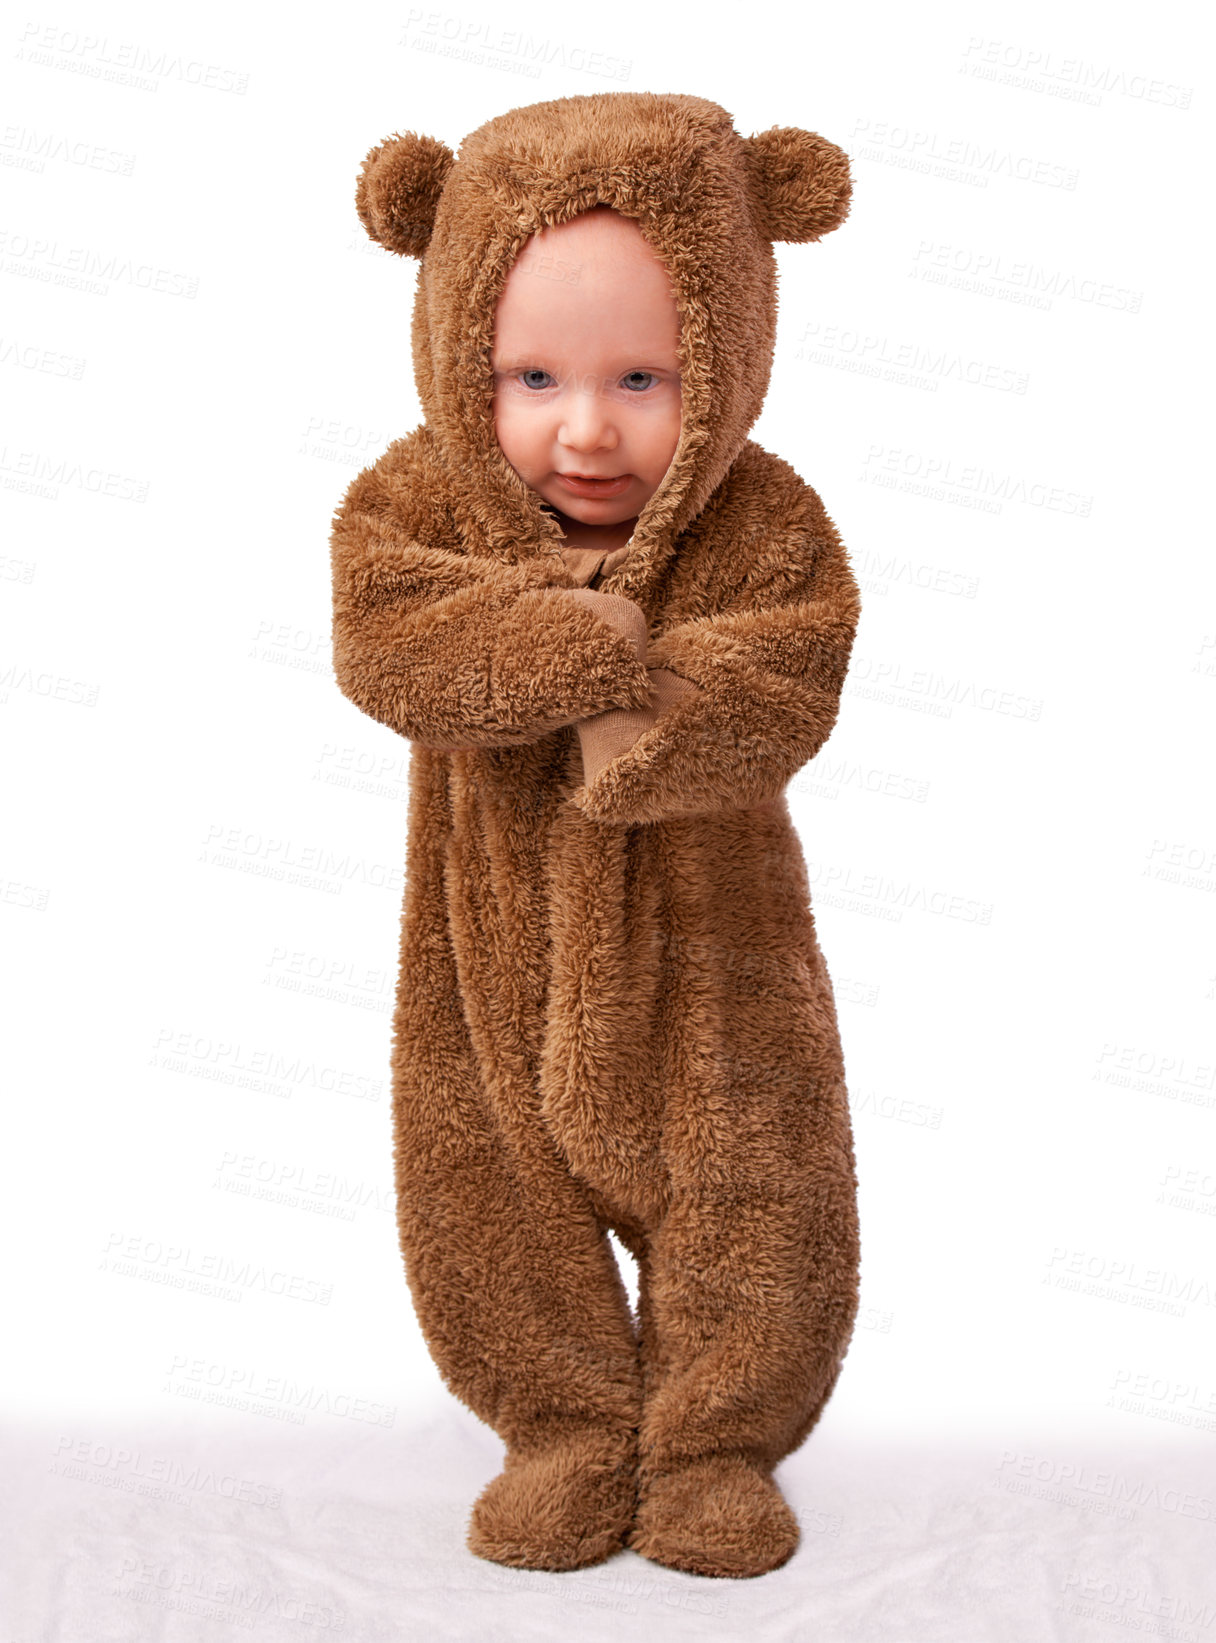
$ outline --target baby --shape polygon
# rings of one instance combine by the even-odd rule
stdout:
[[[774,241],[814,242],[845,219],[851,188],[842,151],[798,127],[742,138],[720,106],[695,96],[605,92],[514,109],[465,138],[458,154],[425,135],[395,134],[366,157],[355,203],[373,239],[420,262],[412,335],[422,422],[353,481],[333,519],[334,663],[339,688],[363,711],[412,743],[406,885],[392,1054],[394,1163],[400,1248],[420,1327],[446,1385],[504,1441],[505,1465],[474,1502],[466,1542],[475,1554],[514,1567],[559,1570],[595,1564],[623,1547],[672,1568],[715,1577],[753,1577],[784,1564],[798,1545],[797,1522],[772,1473],[814,1427],[838,1379],[858,1310],[859,1237],[853,1141],[832,985],[817,939],[805,863],[784,788],[833,730],[860,608],[845,549],[818,496],[788,463],[747,438],[768,389],[777,317]],[[638,1310],[634,1317],[606,1234],[611,1230],[638,1261]]]

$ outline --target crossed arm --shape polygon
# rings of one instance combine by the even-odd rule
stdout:
[[[837,532],[820,508],[813,532],[795,541],[795,563],[748,593],[746,608],[676,624],[648,648],[650,679],[659,689],[652,706],[638,714],[609,713],[578,728],[584,747],[584,782],[571,799],[592,821],[630,825],[760,805],[778,796],[795,773],[820,750],[834,726],[860,611],[859,591]],[[614,738],[586,753],[599,724]],[[605,618],[623,621],[623,614],[603,610]]]
[[[648,647],[646,614],[634,602],[615,595],[546,585],[544,564],[505,565],[421,545],[394,515],[384,475],[374,466],[353,482],[331,530],[334,666],[341,691],[371,717],[415,741],[437,748],[499,748],[534,742],[566,725],[578,725],[585,779],[571,799],[591,821],[627,826],[750,806],[770,801],[822,746],[834,725],[860,608],[857,586],[837,534],[825,514],[786,541],[781,568],[747,592],[739,609],[678,623]]]
[[[368,715],[408,738],[436,748],[497,748],[524,744],[614,708],[643,709],[651,702],[650,680],[633,643],[570,596],[571,590],[544,586],[540,565],[506,566],[420,545],[384,507],[376,469],[369,469],[352,486],[331,530],[334,671],[341,691]]]

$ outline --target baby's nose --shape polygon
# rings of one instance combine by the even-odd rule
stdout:
[[[563,442],[576,448],[615,443],[615,432],[611,405],[599,379],[586,376],[564,398],[560,436]]]

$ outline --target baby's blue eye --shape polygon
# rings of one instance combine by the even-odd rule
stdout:
[[[549,373],[541,368],[526,368],[517,374],[524,386],[539,392],[556,383]],[[659,380],[653,373],[639,369],[626,374],[621,380],[632,391],[645,392],[650,382]],[[535,378],[548,378],[548,381],[536,381]]]

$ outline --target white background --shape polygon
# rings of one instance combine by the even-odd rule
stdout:
[[[329,518],[355,474],[419,421],[408,335],[416,267],[369,242],[352,204],[360,161],[391,132],[412,129],[450,144],[510,106],[607,90],[689,91],[721,102],[742,134],[799,124],[840,143],[854,163],[852,216],[820,245],[778,245],[781,313],[770,394],[754,436],[816,487],[851,553],[864,609],[837,730],[789,789],[840,1011],[861,1179],[863,1313],[817,1443],[971,1437],[993,1457],[1170,1438],[1210,1476],[1216,1420],[1212,712],[1216,699],[1212,542],[1202,484],[1210,440],[1210,56],[1197,45],[1195,7],[881,5],[823,11],[397,7],[164,9],[113,4],[12,12],[2,31],[0,333],[5,837],[3,865],[8,1291],[5,1415],[83,1441],[104,1424],[211,1422],[239,1443],[303,1399],[307,1428],[357,1439],[377,1425],[421,1433],[458,1413],[496,1471],[495,1441],[443,1389],[415,1323],[394,1237],[388,1059],[406,824],[408,746],[339,695],[330,664]]]

